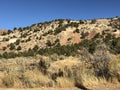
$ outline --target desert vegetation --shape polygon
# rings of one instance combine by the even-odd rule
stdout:
[[[45,56],[37,55],[33,57],[19,57],[8,59],[6,59],[2,58],[0,62],[0,87],[25,88],[45,87],[73,87],[75,86],[81,88],[86,88],[89,86],[102,84],[113,83],[119,83],[120,79],[120,72],[119,74],[120,68],[120,55],[113,55],[106,51],[107,48],[106,48],[105,44],[101,44],[103,45],[98,45],[94,53],[94,54],[89,53],[85,48],[80,49],[78,56],[68,56],[53,54],[54,55]]]
[[[89,89],[89,86],[105,84],[111,83],[112,84],[120,84],[120,39],[119,26],[120,22],[119,18],[113,18],[109,19],[80,20],[78,21],[65,19],[60,19],[42,23],[34,24],[30,26],[22,28],[14,28],[14,30],[3,33],[0,37],[0,46],[1,44],[0,51],[0,87],[11,88],[27,88],[50,87],[58,87],[62,88],[67,87],[76,87],[84,89]]]

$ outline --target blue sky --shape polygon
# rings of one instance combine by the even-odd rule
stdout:
[[[41,22],[48,21],[55,19],[61,18],[66,19],[73,19],[77,20],[82,19],[87,19],[102,18],[111,17],[120,16],[120,0],[0,0],[0,29],[12,29],[15,27],[22,27],[29,26],[32,24]]]

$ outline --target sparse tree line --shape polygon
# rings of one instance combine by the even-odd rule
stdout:
[[[28,56],[33,56],[37,54],[44,55],[51,55],[55,53],[59,55],[72,56],[74,56],[78,54],[79,49],[83,47],[87,49],[89,53],[94,54],[95,51],[97,46],[102,43],[106,43],[104,44],[108,47],[108,51],[110,51],[112,53],[116,54],[120,54],[120,38],[116,38],[112,35],[110,34],[106,34],[104,38],[102,36],[102,40],[99,38],[101,38],[100,34],[96,34],[93,38],[94,39],[89,40],[87,39],[83,39],[83,41],[77,44],[65,45],[61,46],[60,43],[59,39],[56,39],[54,43],[50,43],[52,42],[49,40],[47,40],[46,45],[49,48],[39,48],[38,44],[37,46],[36,44],[31,50],[31,48],[27,51],[15,53],[13,52],[7,53],[9,52],[5,52],[1,55],[0,56],[0,57],[7,58],[11,58],[23,56],[27,57]],[[15,50],[15,49],[19,51],[20,50],[23,48],[20,46],[19,47],[20,41],[21,40],[17,40],[15,43],[11,43],[9,46],[10,51],[11,50]],[[3,47],[3,51],[4,50],[8,47]],[[17,48],[14,47],[17,45]]]

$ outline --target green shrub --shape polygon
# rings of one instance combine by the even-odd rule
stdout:
[[[34,29],[33,33],[34,32],[37,32],[41,30],[37,29]]]
[[[91,24],[95,24],[96,23],[96,19],[92,19],[94,20],[91,20]]]
[[[10,31],[9,29],[7,33],[8,34],[12,33],[11,29]]]
[[[8,53],[6,52],[4,52],[1,57],[6,58],[8,58]]]
[[[31,41],[31,40],[30,36],[26,41],[27,42]]]
[[[33,47],[33,51],[35,51],[35,52],[39,49],[38,45],[36,45]]]
[[[60,33],[61,32],[62,32],[61,28],[57,28],[54,32],[54,35],[56,35]]]
[[[84,24],[84,21],[82,20],[79,21],[80,24]]]
[[[29,56],[34,56],[35,54],[35,52],[31,49],[27,50],[29,51],[24,51],[22,54],[22,56],[28,57]]]
[[[81,38],[82,39],[86,39],[84,38],[90,34],[88,32],[84,33],[86,32],[82,32],[81,35],[80,39]]]
[[[94,42],[92,42],[91,44],[90,42],[89,49],[88,51],[93,54],[95,51],[97,44]]]
[[[103,40],[107,45],[111,39],[112,41],[113,36],[111,34],[107,34],[105,37],[104,39],[103,37]]]
[[[87,50],[91,53],[95,53],[94,52],[96,48],[97,44],[95,41],[91,40],[88,40],[87,39],[83,40],[80,44],[79,42],[80,47],[85,47],[83,48],[89,49]]]
[[[97,33],[93,38],[93,39],[100,38],[101,37],[100,33]]]
[[[3,51],[5,51],[7,48],[8,47],[3,47]]]
[[[15,43],[17,45],[21,44],[20,43],[20,39],[17,39]]]
[[[14,31],[18,29],[15,27],[14,27],[13,31],[14,29]]]
[[[59,43],[60,41],[61,40],[57,39],[56,38],[55,43]]]
[[[9,52],[8,54],[8,52],[4,52],[1,56],[3,58],[14,58],[18,55],[17,54],[13,52]]]
[[[18,51],[22,49],[21,46],[18,46],[17,49]]]
[[[10,48],[8,49],[13,50],[15,49],[15,46],[12,42],[10,45]]]
[[[47,70],[50,66],[50,61],[48,59],[40,58],[39,65],[39,67],[44,74],[46,74]]]
[[[49,29],[48,34],[52,34],[53,32],[54,31],[50,30]]]
[[[46,45],[48,46],[52,46],[52,42],[51,44],[50,40],[47,40]]]
[[[20,31],[21,33],[23,30],[21,27],[17,29]]]
[[[3,38],[3,41],[9,41],[9,38]]]
[[[76,29],[76,30],[72,32],[74,33],[80,33],[79,30],[80,29]]]
[[[113,39],[110,43],[110,48],[112,53],[116,54],[120,54],[120,38],[117,38]]]
[[[79,24],[75,22],[71,22],[69,25],[69,26],[74,27],[76,27],[77,28]]]
[[[25,33],[22,33],[21,36],[21,38],[27,38],[25,37],[29,34]]]
[[[3,36],[8,34],[5,32],[2,33]]]

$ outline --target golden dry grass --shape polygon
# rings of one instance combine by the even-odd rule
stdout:
[[[74,87],[74,81],[70,80],[69,78],[68,78],[61,77],[57,78],[56,82],[57,80],[57,87],[63,88],[68,87]]]
[[[118,81],[118,77],[114,76],[114,78],[112,75],[112,80],[107,81],[105,77],[97,77],[95,74],[93,66],[91,64],[83,62],[80,61],[78,57],[71,57],[73,56],[68,57],[64,57],[60,60],[59,61],[59,56],[53,56],[48,57],[42,56],[39,56],[35,57],[31,57],[23,58],[23,57],[11,59],[5,60],[6,59],[1,59],[0,62],[0,87],[24,88],[28,88],[47,87],[59,87],[63,88],[68,87],[73,87],[77,85],[82,85],[86,87],[97,85],[112,83],[119,83]],[[109,63],[109,69],[111,74],[119,74],[120,72],[120,55],[113,55],[112,58]],[[39,64],[40,58],[45,61],[45,64],[50,64],[46,70],[46,73],[43,73],[41,69],[43,68],[38,66],[40,65]],[[53,74],[57,74],[57,76],[54,81],[52,78]],[[59,76],[59,72],[61,71],[62,72],[62,76]],[[57,59],[55,58],[57,57]]]

